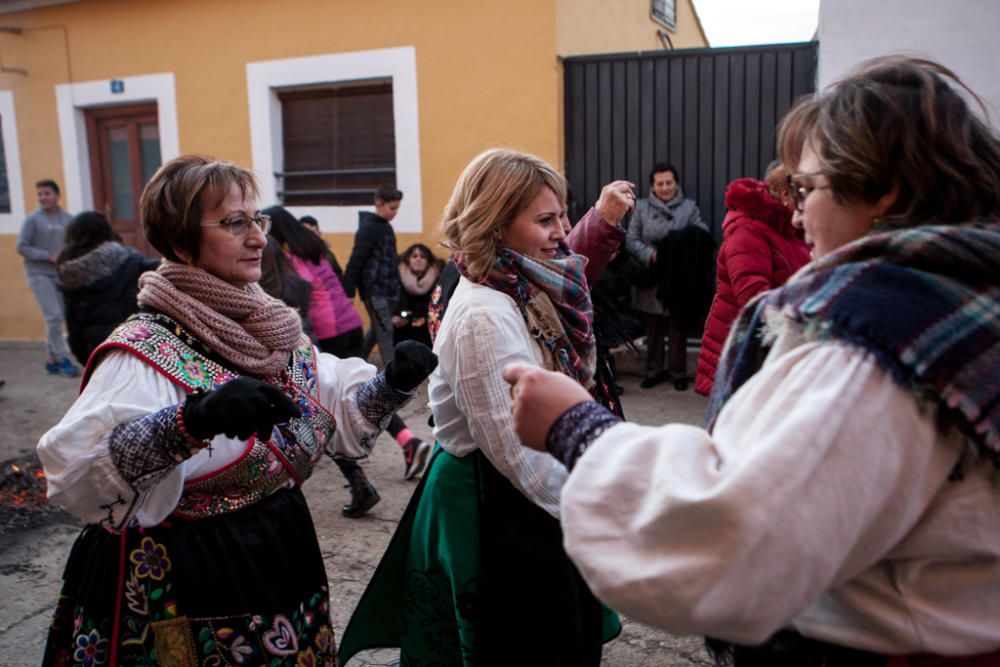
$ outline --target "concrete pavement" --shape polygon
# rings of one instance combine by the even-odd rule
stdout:
[[[364,469],[384,499],[370,514],[358,520],[343,519],[338,509],[348,498],[343,479],[333,465],[321,465],[304,488],[312,511],[331,586],[334,627],[339,636],[387,544],[415,484],[402,479],[403,460],[400,451],[389,437],[384,435]],[[53,512],[35,518],[34,527],[0,533],[0,667],[18,667],[39,664],[50,614],[58,593],[64,561],[80,527],[77,521],[65,513]],[[5,464],[31,455],[40,436],[59,420],[76,395],[78,381],[43,373],[44,347],[41,343],[0,342],[0,377],[7,381],[0,391],[0,463]],[[674,667],[705,666],[713,664],[703,650],[700,638],[671,636],[625,618],[624,634],[605,647],[603,664],[618,667],[641,667],[667,665]],[[641,362],[628,352],[619,358],[620,383],[627,389],[622,402],[628,418],[639,423],[657,424],[668,422],[701,423],[706,401],[692,392],[677,392],[667,383],[646,391],[639,388]],[[411,430],[420,437],[430,439],[424,393],[401,413]],[[393,665],[399,660],[397,651],[384,650],[368,652],[351,661],[350,667]],[[694,354],[689,358],[689,368],[694,370]]]

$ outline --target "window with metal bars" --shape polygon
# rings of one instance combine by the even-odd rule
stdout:
[[[651,16],[653,20],[661,24],[672,31],[676,31],[676,0],[652,0],[651,11]]]
[[[275,174],[278,180],[277,196],[287,206],[358,206],[371,204],[375,190],[381,185],[396,187],[396,170],[392,83],[390,79],[337,84],[281,91],[278,95],[282,111],[283,170]]]

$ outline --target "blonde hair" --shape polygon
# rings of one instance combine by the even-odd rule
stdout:
[[[211,210],[224,200],[234,184],[239,187],[244,198],[259,199],[259,189],[253,173],[249,170],[226,161],[219,161],[203,155],[184,155],[162,165],[147,184],[141,196],[140,203],[142,229],[151,245],[170,261],[181,262],[178,251],[188,255],[191,262],[198,260],[201,233],[201,218],[205,210]]]
[[[445,247],[462,253],[463,262],[470,275],[477,279],[485,277],[495,260],[500,249],[501,231],[526,209],[543,188],[550,188],[561,202],[565,202],[567,190],[564,177],[543,160],[533,155],[505,149],[490,149],[475,157],[461,174],[445,209],[441,226]]]

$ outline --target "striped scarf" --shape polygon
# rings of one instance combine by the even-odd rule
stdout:
[[[563,246],[561,250],[566,256],[549,260],[536,260],[506,248],[501,249],[490,273],[483,279],[477,280],[469,276],[460,253],[456,253],[455,260],[460,272],[468,279],[504,293],[514,299],[530,332],[550,352],[560,371],[573,378],[586,388],[591,389],[596,361],[596,346],[593,328],[593,308],[584,272],[586,259]]]
[[[962,224],[879,230],[804,267],[783,287],[760,296],[744,308],[728,339],[710,401],[707,422],[710,427],[731,395],[760,368],[771,342],[784,327],[791,327],[812,340],[838,340],[862,347],[905,389],[912,392],[919,401],[938,406],[939,428],[958,427],[972,439],[981,453],[1000,466],[1000,221],[993,220]]]

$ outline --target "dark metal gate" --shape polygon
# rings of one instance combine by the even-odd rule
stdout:
[[[702,49],[573,57],[564,59],[565,161],[567,178],[576,197],[574,220],[596,199],[603,184],[621,177],[637,184],[640,196],[648,196],[648,171],[661,160],[676,165],[685,195],[695,200],[718,240],[724,212],[723,197],[728,182],[743,176],[759,177],[775,155],[775,132],[777,123],[796,99],[815,90],[817,43],[742,48]]]

